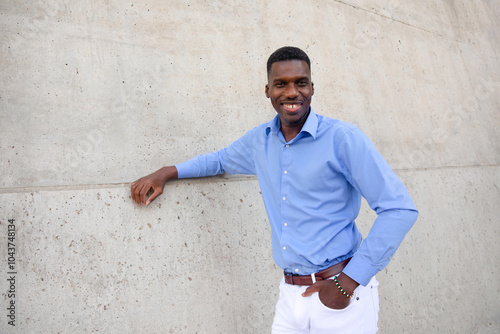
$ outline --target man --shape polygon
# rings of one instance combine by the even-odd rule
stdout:
[[[309,57],[301,50],[293,47],[283,47],[272,53],[267,62],[268,80],[264,91],[278,115],[274,119],[251,130],[228,147],[217,152],[199,156],[175,166],[165,167],[132,183],[131,190],[134,203],[147,205],[162,193],[165,183],[170,179],[214,175],[222,173],[256,174],[272,229],[273,257],[284,272],[271,333],[373,333],[377,332],[378,306],[378,284],[373,276],[387,265],[399,245],[417,218],[418,213],[405,187],[361,130],[350,124],[315,114],[310,105],[314,91]],[[361,196],[365,197],[370,206],[378,215],[364,243],[355,223],[360,208]],[[151,189],[152,195],[146,198]]]

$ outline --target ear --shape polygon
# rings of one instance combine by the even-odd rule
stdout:
[[[311,96],[314,95],[314,84],[315,83],[311,82],[312,90]]]
[[[271,97],[269,95],[269,86],[270,85],[266,84],[265,89],[265,93],[267,98]]]

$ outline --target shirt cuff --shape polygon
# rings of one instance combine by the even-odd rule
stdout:
[[[361,285],[366,286],[370,282],[371,278],[377,274],[380,271],[372,265],[361,258],[361,256],[356,256],[355,254],[342,272],[351,278]]]
[[[175,165],[175,166],[177,170],[179,180],[180,179],[184,178],[188,178],[193,177],[193,174],[191,164],[188,159],[188,161],[183,162]]]

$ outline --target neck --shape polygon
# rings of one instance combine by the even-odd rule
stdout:
[[[286,141],[287,142],[288,142],[296,137],[300,132],[308,117],[310,113],[310,107],[308,111],[297,123],[288,123],[284,121],[284,120],[280,118],[281,124],[281,131]]]
[[[290,128],[286,128],[282,126],[281,131],[284,137],[286,142],[288,142],[293,139],[299,134],[301,129]]]

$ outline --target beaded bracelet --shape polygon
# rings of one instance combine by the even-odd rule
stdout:
[[[341,287],[338,282],[337,279],[336,275],[333,279],[337,287],[342,293],[344,295],[348,298],[352,298],[353,297],[353,293],[349,294],[342,288]]]

